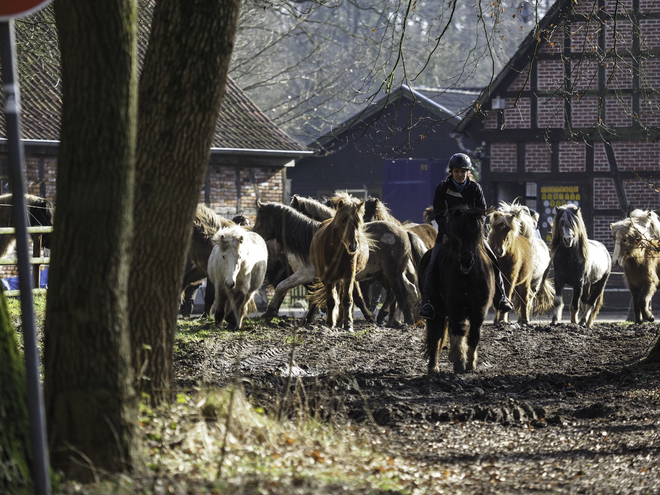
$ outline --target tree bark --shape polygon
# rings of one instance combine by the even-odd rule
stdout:
[[[10,320],[4,295],[0,293],[0,426],[0,493],[31,493],[30,464],[31,460],[29,420],[27,408],[27,388],[25,374],[25,366],[17,347],[15,332]]]
[[[52,467],[63,470],[67,477],[88,481],[99,472],[129,471],[139,465],[139,437],[137,427],[137,403],[130,360],[130,340],[128,336],[128,286],[132,224],[137,104],[136,6],[134,0],[56,0],[55,11],[62,59],[63,101],[57,184],[57,225],[53,234],[45,330],[44,387]]]
[[[135,233],[130,282],[130,313],[133,360],[139,390],[149,394],[155,402],[171,397],[173,346],[185,259],[192,231],[192,222],[204,179],[212,140],[225,88],[227,74],[232,51],[240,0],[159,0],[155,7],[149,44],[144,63],[139,92],[139,113],[135,200]]]

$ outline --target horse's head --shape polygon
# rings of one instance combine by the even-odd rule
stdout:
[[[477,254],[483,247],[483,227],[485,211],[478,209],[473,209],[466,206],[459,206],[450,212],[447,225],[450,248],[455,254],[458,261],[460,270],[465,274],[469,273],[475,264]]]
[[[221,257],[221,262],[223,265],[223,272],[225,275],[224,285],[231,290],[235,288],[238,280],[241,268],[243,256],[242,249],[244,238],[244,233],[240,227],[230,228],[220,229],[213,239],[214,244],[220,249]]]
[[[557,207],[553,227],[554,236],[566,248],[572,248],[577,246],[586,236],[586,228],[582,219],[580,210],[576,205],[566,204]]]
[[[660,224],[655,213],[651,210],[634,210],[630,214],[629,218],[610,224],[614,242],[613,259],[613,264],[622,266],[627,258],[635,255],[635,251],[644,249],[651,243],[660,239]]]
[[[347,195],[343,197],[337,202],[337,211],[332,222],[333,226],[338,233],[339,238],[349,254],[354,255],[360,250],[360,243],[359,238],[364,222],[364,217],[365,203]]]
[[[502,257],[508,252],[513,241],[519,233],[521,224],[518,213],[507,213],[500,211],[493,211],[489,216],[491,227],[488,237],[488,243],[493,251],[498,257]]]

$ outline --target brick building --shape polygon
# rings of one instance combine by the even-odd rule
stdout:
[[[545,238],[549,235],[554,207],[569,202],[580,205],[591,236],[612,247],[609,225],[627,215],[629,208],[660,208],[660,196],[652,187],[660,181],[659,103],[660,98],[660,3],[650,0],[623,0],[619,2],[600,0],[558,0],[539,24],[538,29],[532,31],[491,86],[484,90],[468,115],[458,125],[456,130],[482,145],[476,152],[481,164],[481,179],[489,204],[520,198],[541,214],[540,226]]]

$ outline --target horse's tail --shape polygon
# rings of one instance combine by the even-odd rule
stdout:
[[[541,315],[547,313],[552,310],[553,307],[555,294],[554,285],[547,277],[547,270],[546,270],[538,291],[535,296],[534,300],[533,311],[533,315]]]
[[[315,283],[309,288],[308,293],[306,297],[310,303],[310,306],[315,306],[321,308],[325,308],[326,304],[326,292],[325,285],[317,279],[316,279]]]

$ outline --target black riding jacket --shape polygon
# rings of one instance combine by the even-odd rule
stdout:
[[[477,208],[486,209],[487,207],[483,191],[480,185],[468,177],[468,183],[465,187],[462,192],[458,191],[450,175],[436,187],[433,204],[435,219],[438,224],[438,237],[440,241],[445,233],[447,219],[446,215],[448,211],[457,206],[464,205]]]

